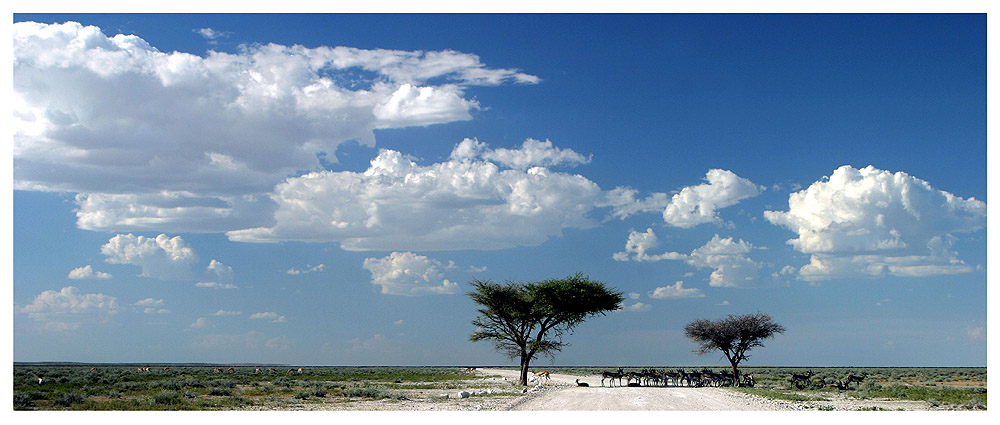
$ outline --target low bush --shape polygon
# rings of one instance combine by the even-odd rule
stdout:
[[[16,391],[13,395],[13,406],[14,410],[30,410],[34,405],[31,396],[27,394],[23,393],[17,393]]]
[[[54,403],[60,406],[68,407],[75,403],[81,403],[85,401],[85,397],[83,395],[76,393],[67,393],[54,400]]]
[[[152,400],[154,404],[168,404],[166,405],[176,404],[181,401],[181,397],[179,393],[172,391],[163,391],[158,393],[153,396]]]

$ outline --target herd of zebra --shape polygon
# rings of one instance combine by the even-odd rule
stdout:
[[[644,369],[640,371],[625,372],[622,367],[616,372],[604,371],[601,375],[601,387],[607,380],[612,388],[616,381],[621,387],[623,378],[628,386],[666,386],[672,383],[675,387],[683,385],[696,387],[709,386],[733,386],[737,381],[733,374],[725,372],[717,373],[707,369],[697,372],[687,372],[683,370],[671,371],[658,371],[654,369]],[[752,387],[756,384],[752,375],[743,375],[739,386]]]

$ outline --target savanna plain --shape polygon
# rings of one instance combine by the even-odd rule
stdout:
[[[532,409],[573,410],[985,410],[987,405],[987,368],[767,367],[742,367],[740,374],[753,377],[753,387],[716,386],[723,383],[636,379],[633,384],[602,381],[602,373],[617,371],[618,367],[536,367],[531,372],[550,371],[551,379],[535,379],[526,387],[518,384],[516,367],[467,368],[463,367],[335,367],[278,365],[14,363],[13,410],[386,410],[416,411],[517,410],[530,405]],[[646,371],[725,371],[726,367],[622,367],[624,373]],[[692,401],[701,399],[726,400],[726,404],[669,404],[670,396]],[[557,402],[561,398],[595,400],[582,409]],[[860,382],[846,382],[848,376],[864,377]],[[808,376],[808,380],[791,381],[793,375]],[[646,404],[632,403],[637,398],[646,399]]]

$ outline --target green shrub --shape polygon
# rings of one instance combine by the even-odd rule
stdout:
[[[55,404],[66,407],[68,407],[75,403],[81,403],[85,401],[85,397],[83,395],[76,393],[68,393],[64,394],[55,400]]]
[[[218,387],[214,387],[209,390],[208,394],[214,396],[231,396],[232,394],[232,390],[228,388]]]
[[[156,404],[176,404],[180,402],[180,396],[178,392],[172,391],[161,391],[153,396],[152,401]]]
[[[33,405],[32,398],[29,394],[15,392],[13,395],[13,406],[14,410],[29,410]]]

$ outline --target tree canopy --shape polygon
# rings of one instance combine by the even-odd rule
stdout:
[[[734,379],[738,385],[739,374],[737,367],[740,362],[750,357],[745,353],[753,347],[764,346],[762,341],[786,330],[783,326],[773,321],[769,315],[761,313],[736,316],[732,315],[718,320],[698,319],[688,324],[685,328],[685,335],[699,345],[695,351],[699,354],[706,354],[718,350],[722,351],[733,367]]]
[[[489,281],[474,280],[470,284],[474,289],[469,295],[472,300],[481,306],[478,317],[471,322],[478,328],[470,336],[471,341],[492,340],[497,350],[512,359],[520,357],[521,364],[521,384],[526,385],[529,362],[538,354],[552,355],[568,345],[562,338],[588,318],[618,309],[624,298],[622,292],[608,288],[604,283],[590,280],[581,273],[565,278],[526,283],[510,282],[500,284]]]

